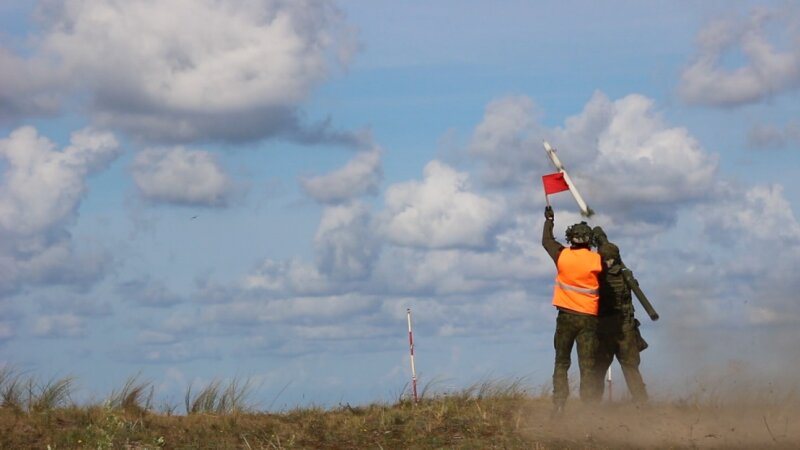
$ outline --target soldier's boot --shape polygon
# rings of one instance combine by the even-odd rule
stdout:
[[[628,389],[631,394],[633,402],[637,404],[643,404],[648,402],[648,395],[646,386],[639,371],[637,366],[622,364],[622,370]]]

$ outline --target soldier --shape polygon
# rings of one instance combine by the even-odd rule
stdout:
[[[577,342],[578,363],[580,370],[580,397],[583,402],[598,400],[601,394],[598,390],[593,373],[595,366],[597,316],[599,305],[599,285],[598,276],[602,269],[601,256],[590,249],[592,230],[584,221],[567,228],[566,237],[571,246],[566,248],[553,237],[554,215],[552,208],[548,205],[545,209],[545,221],[543,229],[542,244],[557,266],[557,274],[553,297],[553,304],[558,310],[556,328],[554,337],[555,359],[553,378],[553,391],[554,415],[561,415],[569,393],[568,376],[573,345]]]
[[[614,243],[606,242],[599,246],[598,251],[604,260],[605,269],[600,277],[600,300],[598,334],[598,348],[596,356],[596,385],[602,397],[603,385],[603,377],[616,356],[621,366],[626,383],[634,401],[638,403],[646,402],[648,398],[646,388],[639,370],[640,354],[647,346],[638,329],[640,323],[634,316],[630,283],[637,283],[630,270],[622,264],[618,247]]]

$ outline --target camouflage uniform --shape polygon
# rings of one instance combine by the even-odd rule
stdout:
[[[554,336],[555,360],[553,376],[553,401],[557,408],[563,407],[569,394],[568,371],[571,365],[571,356],[573,345],[577,343],[578,362],[580,371],[580,397],[582,401],[593,401],[599,399],[602,394],[598,389],[595,380],[594,370],[596,366],[595,355],[598,344],[596,334],[598,320],[597,316],[575,312],[567,309],[559,308]],[[554,221],[549,217],[544,224],[542,240],[542,245],[557,265],[559,255],[564,248],[553,236]]]
[[[621,366],[626,383],[634,401],[640,402],[647,401],[647,391],[639,370],[640,354],[647,346],[639,331],[639,322],[634,316],[631,289],[626,282],[626,277],[634,281],[632,274],[621,262],[617,251],[613,265],[605,270],[600,277],[600,305],[598,331],[598,350],[596,356],[596,367],[595,374],[598,378],[596,386],[601,396],[603,391],[603,377],[616,356]],[[599,251],[604,254],[602,246]]]
[[[568,371],[571,365],[571,355],[574,343],[577,344],[578,363],[580,372],[580,398],[584,401],[592,401],[598,399],[602,394],[590,380],[594,379],[594,369],[596,365],[596,354],[598,346],[596,335],[598,319],[594,316],[574,313],[561,309],[558,313],[554,337],[555,361],[553,376],[553,403],[564,405],[569,394]]]

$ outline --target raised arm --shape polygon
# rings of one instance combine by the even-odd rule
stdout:
[[[564,246],[555,240],[553,233],[554,223],[554,214],[551,206],[547,206],[545,209],[545,219],[542,236],[542,245],[549,255],[550,255],[554,262],[557,262],[558,257]]]

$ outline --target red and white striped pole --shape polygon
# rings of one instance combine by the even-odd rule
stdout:
[[[417,381],[414,358],[414,353],[413,334],[412,329],[411,310],[409,307],[407,310],[408,336],[409,336],[410,361],[412,376],[412,387],[413,399],[416,404],[418,402],[417,389]]]

